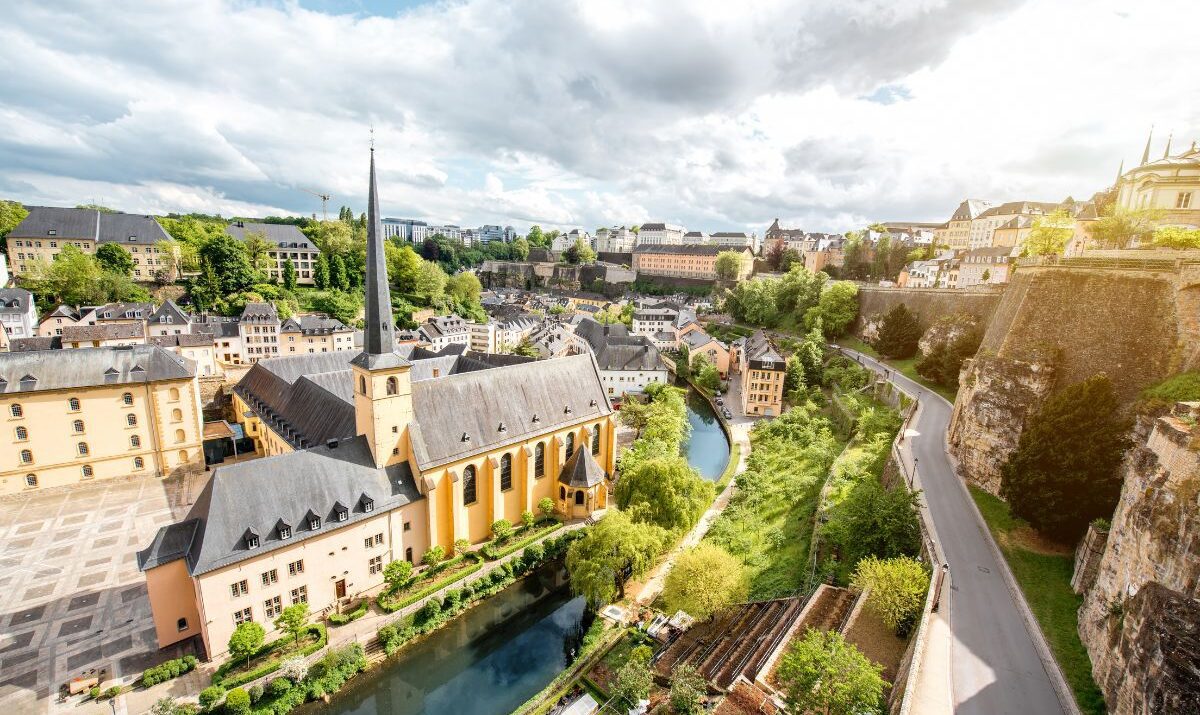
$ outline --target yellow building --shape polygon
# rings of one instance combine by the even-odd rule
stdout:
[[[0,414],[7,423],[7,447],[0,459],[0,494],[129,475],[161,476],[200,458],[202,410],[193,364],[158,347],[138,346],[130,348],[105,348],[0,354],[0,390],[4,395]]]
[[[652,244],[638,246],[634,249],[632,269],[640,274],[707,280],[716,280],[717,276],[715,266],[717,257],[720,253],[732,250],[718,245],[685,245]],[[736,280],[743,280],[749,277],[753,267],[753,255],[748,248],[740,250],[743,259]]]
[[[279,331],[279,346],[281,355],[292,355],[302,353],[321,353],[350,350],[354,349],[354,330],[335,318],[319,314],[305,314],[292,317],[282,322]]]
[[[977,199],[965,199],[957,208],[948,222],[948,226],[939,238],[935,230],[935,240],[944,241],[944,245],[954,250],[965,250],[969,247],[973,222],[986,210],[992,206],[989,202]]]
[[[1150,141],[1149,137],[1139,166],[1120,174],[1116,187],[1116,205],[1120,208],[1131,210],[1151,209],[1158,213],[1157,224],[1200,228],[1200,151],[1194,141],[1187,151],[1174,155],[1170,155],[1170,138],[1161,159],[1150,160]]]
[[[267,457],[217,469],[185,520],[161,529],[150,546],[139,554],[139,566],[146,574],[156,631],[162,647],[199,633],[209,656],[221,655],[236,625],[250,619],[272,631],[272,620],[284,606],[303,601],[317,612],[376,590],[383,584],[383,566],[394,560],[418,561],[433,544],[450,551],[459,538],[477,544],[490,538],[491,524],[502,518],[516,524],[544,498],[552,498],[563,517],[583,517],[607,507],[609,478],[615,463],[615,420],[594,360],[589,354],[528,363],[506,356],[432,353],[419,347],[397,352],[388,288],[372,156],[368,222],[366,326],[362,352],[350,358],[346,352],[318,353],[259,360],[235,389],[234,412]]]
[[[158,244],[171,238],[151,216],[75,208],[28,206],[29,215],[8,234],[10,264],[13,275],[23,275],[39,263],[48,264],[67,245],[73,245],[85,254],[94,254],[100,245],[107,243],[117,243],[130,252],[134,265],[134,280],[151,280],[159,272],[170,269],[175,262],[163,253],[164,248]]]
[[[759,330],[747,338],[738,350],[738,363],[741,376],[741,406],[744,415],[778,416],[782,411],[784,377],[787,363],[763,331]]]

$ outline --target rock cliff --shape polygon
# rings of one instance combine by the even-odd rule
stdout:
[[[1200,404],[1179,405],[1173,414],[1156,420],[1143,443],[1128,454],[1124,466],[1124,485],[1104,552],[1079,614],[1079,634],[1091,657],[1093,674],[1113,715],[1148,715],[1152,713],[1200,713],[1200,483]]]

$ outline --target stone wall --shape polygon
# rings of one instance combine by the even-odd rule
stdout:
[[[981,325],[987,327],[1004,293],[1004,287],[963,290],[937,289],[890,288],[875,286],[859,286],[859,316],[852,328],[853,333],[864,340],[870,339],[863,332],[868,329],[874,317],[885,313],[896,305],[902,303],[917,315],[923,329],[927,329],[941,317],[958,314],[967,314],[976,317]]]
[[[1200,429],[1194,422],[1200,415],[1200,404],[1179,405],[1173,414],[1158,419],[1142,444],[1129,452],[1124,463],[1124,486],[1094,583],[1086,594],[1079,615],[1079,634],[1091,657],[1093,674],[1113,715],[1200,712],[1200,498]]]
[[[608,295],[619,295],[627,285],[634,281],[635,275],[632,270],[613,265],[573,265],[560,263],[529,261],[496,261],[490,260],[483,263],[478,274],[484,288],[515,288],[519,289],[556,288],[570,290],[592,290],[598,287],[597,281],[603,283],[603,291]]]
[[[1082,594],[1089,590],[1094,583],[1098,572],[1100,562],[1103,555],[1109,533],[1107,529],[1098,528],[1096,524],[1090,524],[1085,535],[1076,548],[1074,567],[1071,582],[1072,589],[1078,594]]]

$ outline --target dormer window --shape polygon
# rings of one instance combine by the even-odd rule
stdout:
[[[498,427],[498,432],[503,433],[507,432],[507,426],[502,422],[501,422]]]
[[[460,441],[465,443],[470,441],[470,437],[468,433],[464,432],[460,437]]]
[[[541,420],[540,416],[535,413],[532,418],[532,423],[534,424],[538,424],[542,421]]]
[[[569,406],[569,405],[564,407],[564,414],[566,415],[570,415],[574,412],[573,411]]]
[[[314,515],[308,519],[308,523],[310,530],[320,530],[321,522],[320,518]]]
[[[57,233],[56,229],[50,229],[47,231],[47,235],[51,236],[55,236],[58,234]]]
[[[290,539],[292,536],[292,529],[287,523],[280,522],[277,529],[279,537],[282,540]]]
[[[257,549],[260,545],[259,535],[251,529],[248,529],[245,534],[246,549]]]
[[[334,513],[335,513],[335,517],[338,522],[343,522],[347,520],[349,512],[344,506],[336,505]]]
[[[369,513],[373,511],[374,507],[374,500],[364,494],[361,500],[362,509],[365,513]]]

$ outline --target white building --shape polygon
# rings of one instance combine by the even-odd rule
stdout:
[[[227,227],[227,233],[240,241],[245,241],[248,234],[257,234],[274,245],[268,254],[271,262],[267,272],[271,278],[282,280],[285,265],[290,259],[296,272],[297,284],[313,285],[316,263],[321,254],[317,246],[294,225],[245,222],[238,220]]]
[[[489,354],[498,352],[497,347],[498,324],[491,319],[484,323],[469,322],[467,326],[470,334],[469,345],[471,351]]]
[[[18,288],[0,289],[0,322],[8,339],[34,337],[37,332],[38,318],[33,296],[29,291]]]
[[[8,285],[10,277],[7,260],[7,256],[1,253],[0,254],[0,287],[4,287]]]
[[[421,338],[430,345],[432,350],[440,352],[445,347],[456,344],[470,347],[472,338],[472,332],[467,321],[456,315],[436,316],[430,318],[417,329]]]
[[[683,227],[675,225],[662,223],[646,223],[641,226],[637,235],[637,245],[681,245],[686,231]]]
[[[267,358],[279,357],[279,331],[281,322],[273,303],[246,303],[238,324],[239,335],[241,344],[241,362],[252,364]]]
[[[603,325],[589,318],[583,318],[578,324],[575,333],[581,344],[592,352],[599,368],[601,380],[608,395],[618,397],[630,392],[640,393],[652,382],[667,383],[670,377],[666,366],[661,362],[658,349],[645,336],[631,336],[622,324]]]
[[[748,248],[753,252],[757,252],[758,247],[756,235],[743,232],[715,232],[709,237],[710,241],[720,246],[736,249]]]
[[[577,240],[583,240],[585,244],[590,247],[594,246],[592,238],[587,231],[576,228],[569,232],[560,234],[554,238],[551,244],[551,249],[555,251],[565,251],[574,245]]]
[[[684,244],[698,245],[710,242],[710,238],[709,235],[701,231],[690,231],[685,233],[682,240]]]
[[[631,253],[636,243],[637,235],[627,228],[623,226],[599,229],[595,239],[597,252],[616,253]]]

